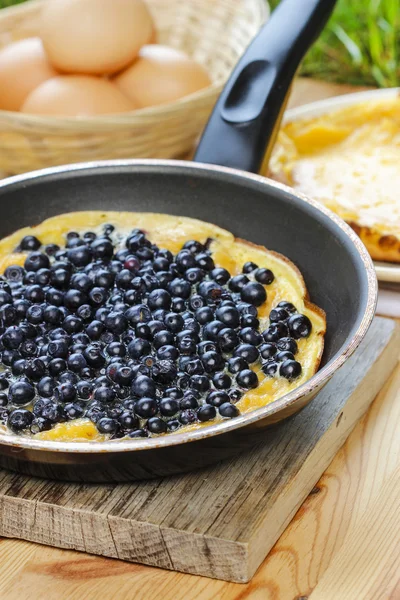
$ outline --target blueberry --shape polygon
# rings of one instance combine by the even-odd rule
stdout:
[[[49,256],[55,256],[56,252],[57,252],[61,249],[60,248],[58,245],[54,244],[47,244],[44,249],[45,253]]]
[[[39,285],[44,286],[48,285],[51,279],[51,273],[50,269],[48,269],[42,268],[44,269],[40,269],[36,272],[35,279],[35,283]]]
[[[172,296],[177,296],[184,299],[188,299],[190,295],[191,291],[191,286],[189,282],[183,279],[179,278],[175,278],[168,286],[168,290]]]
[[[201,357],[202,362],[204,366],[205,371],[209,373],[213,373],[219,371],[223,369],[225,365],[225,362],[220,354],[215,351],[211,350],[203,353]]]
[[[192,391],[188,391],[184,393],[184,397],[179,401],[179,406],[181,410],[193,409],[198,408],[199,404],[198,403],[198,399],[195,394],[197,394],[196,392]]]
[[[167,431],[167,426],[165,422],[166,421],[164,421],[158,417],[153,417],[149,419],[148,418],[147,424],[146,424],[149,431],[154,434],[159,434],[166,433]]]
[[[204,372],[204,367],[202,361],[198,358],[194,358],[192,359],[187,361],[184,367],[185,372],[187,372],[190,376],[193,375],[197,374],[202,375]]]
[[[177,313],[179,313],[183,312],[186,308],[186,304],[184,299],[177,297],[173,298],[172,297],[171,306],[171,310]]]
[[[47,431],[51,429],[53,424],[50,420],[43,417],[35,417],[30,427],[30,432],[35,435],[35,434],[43,431]]]
[[[49,374],[54,377],[55,377],[66,371],[67,367],[67,365],[66,361],[62,358],[54,358],[49,362],[48,366]]]
[[[196,265],[196,259],[191,252],[187,249],[183,249],[175,256],[175,261],[180,272],[184,272],[195,267]]]
[[[229,288],[234,292],[240,292],[244,286],[248,284],[250,281],[248,277],[246,275],[242,274],[243,275],[239,275],[232,277],[229,283]]]
[[[148,435],[146,431],[142,429],[136,429],[128,434],[129,437],[132,438],[140,438],[147,437],[147,435]]]
[[[53,394],[55,384],[54,380],[50,377],[43,377],[39,382],[37,386],[37,391],[39,395],[45,398],[50,398]]]
[[[146,418],[150,418],[156,415],[158,409],[156,400],[148,397],[143,397],[135,403],[135,412],[141,417]]]
[[[43,309],[41,306],[37,305],[33,305],[28,308],[26,314],[26,318],[29,323],[33,324],[37,324],[42,322],[43,318]]]
[[[288,327],[282,322],[281,322],[271,324],[269,328],[262,333],[263,337],[266,342],[277,342],[281,338],[288,337],[289,332]]]
[[[290,381],[295,379],[301,375],[302,369],[301,364],[297,361],[293,359],[288,359],[283,362],[280,367],[279,374],[284,377]]]
[[[33,420],[33,416],[31,412],[27,410],[23,409],[17,409],[12,411],[9,415],[7,425],[14,431],[21,431],[28,428],[31,424]]]
[[[198,337],[196,333],[189,330],[184,330],[178,334],[177,333],[176,345],[180,353],[184,355],[189,355],[195,353],[198,339]]]
[[[50,263],[49,259],[47,255],[43,253],[35,251],[30,254],[25,260],[24,267],[26,271],[38,271],[39,269],[48,268],[50,267]]]
[[[167,384],[174,380],[177,375],[177,368],[171,360],[158,360],[153,366],[152,372],[154,380],[158,383]]]
[[[210,383],[208,377],[204,375],[193,375],[190,379],[190,387],[196,391],[202,392],[206,392],[209,388],[210,387]]]
[[[240,342],[239,338],[235,330],[229,327],[225,327],[219,331],[217,338],[218,345],[220,349],[224,352],[231,352]]]
[[[257,269],[258,269],[258,265],[250,261],[248,262],[247,262],[243,265],[242,272],[248,274],[246,273],[250,273]]]
[[[312,326],[310,319],[306,316],[301,314],[294,314],[289,318],[287,323],[291,336],[296,339],[307,338],[311,334]]]
[[[112,388],[108,387],[99,387],[95,389],[94,394],[94,399],[100,401],[98,402],[106,403],[110,403],[114,401],[116,396],[115,392]]]
[[[185,249],[189,250],[192,254],[196,254],[200,252],[204,251],[204,245],[199,242],[195,240],[189,240],[183,245],[183,249]]]
[[[177,333],[182,330],[184,325],[184,321],[181,315],[173,312],[170,312],[165,315],[164,320],[165,326],[166,324],[167,329],[173,333]]]
[[[25,290],[25,299],[33,303],[39,303],[43,302],[45,298],[45,294],[42,287],[38,285],[30,285],[32,286],[28,286]]]
[[[118,335],[122,334],[128,326],[128,321],[123,312],[115,311],[110,312],[105,319],[105,325],[107,329],[114,333]]]
[[[78,317],[74,315],[68,315],[64,320],[62,324],[63,327],[68,334],[71,334],[80,332],[83,328],[83,324],[82,320]]]
[[[69,309],[73,310],[77,308],[82,305],[87,304],[88,299],[87,295],[83,292],[79,290],[75,289],[70,289],[65,293],[64,300],[64,305]]]
[[[82,380],[79,380],[76,386],[77,392],[77,396],[82,399],[86,400],[90,398],[93,390],[93,384],[90,382]]]
[[[10,386],[9,391],[9,399],[12,404],[20,405],[24,405],[30,403],[33,399],[35,395],[35,391],[33,386],[29,382],[25,381],[17,381]]]
[[[298,349],[298,348],[297,344],[295,340],[289,337],[285,338],[280,338],[276,344],[277,348],[281,351],[287,351],[292,353],[293,355],[297,353]]]
[[[155,397],[156,392],[156,388],[155,383],[151,378],[145,375],[140,375],[132,382],[132,392],[135,396],[142,397]]]
[[[36,343],[31,339],[30,339],[23,341],[19,348],[19,351],[24,358],[32,357],[36,356],[38,352],[38,348]]]
[[[136,429],[140,426],[139,420],[136,415],[129,411],[125,410],[118,416],[118,421],[121,427],[125,431],[131,431]]]
[[[11,366],[14,362],[20,359],[21,359],[21,354],[15,350],[7,350],[7,349],[2,352],[1,359],[2,363],[7,366]]]
[[[213,260],[211,256],[205,252],[201,252],[195,256],[195,258],[197,266],[205,271],[212,271],[215,267],[215,265]]]
[[[201,325],[203,325],[210,322],[215,319],[214,318],[214,314],[211,308],[207,307],[203,307],[196,310],[195,314],[195,318],[197,322]]]
[[[49,288],[47,292],[46,293],[46,300],[49,304],[54,305],[59,307],[63,305],[64,303],[64,292],[55,288]]]
[[[21,266],[17,265],[10,265],[5,269],[4,276],[10,281],[14,283],[18,282],[22,282],[24,275],[25,271],[24,270]]]
[[[89,246],[83,245],[79,245],[68,249],[67,254],[68,259],[74,266],[79,267],[83,267],[89,264],[92,260],[93,255],[92,250]]]
[[[34,251],[39,249],[42,244],[41,243],[38,238],[32,235],[28,235],[23,238],[22,239],[20,243],[20,250],[23,251]]]
[[[58,339],[51,341],[48,345],[48,355],[52,358],[67,358],[68,354],[68,344],[65,339],[61,338],[62,339]]]
[[[237,374],[236,381],[239,386],[246,389],[256,388],[258,385],[258,379],[257,374],[253,371],[249,369],[244,369]]]
[[[210,273],[210,277],[217,283],[220,285],[224,285],[228,282],[230,278],[230,274],[226,269],[222,268],[214,268]]]
[[[229,418],[233,418],[239,415],[240,413],[239,409],[233,404],[227,402],[227,403],[222,404],[219,408],[219,412],[222,417]]]
[[[203,328],[203,336],[205,340],[216,341],[218,340],[218,335],[220,331],[224,329],[224,326],[222,322],[218,320],[214,320],[206,324]]]
[[[24,339],[23,331],[17,326],[9,326],[6,330],[1,339],[4,346],[9,349],[17,349],[20,345]]]
[[[105,288],[101,287],[95,287],[91,289],[88,296],[89,302],[92,306],[97,307],[98,307],[104,304],[107,298],[108,294],[107,290]],[[86,302],[82,301],[78,306],[82,304],[86,304]]]
[[[84,368],[88,365],[85,358],[82,353],[74,353],[69,356],[67,363],[70,370],[78,373]]]
[[[275,344],[271,343],[265,343],[260,346],[259,349],[260,354],[263,359],[269,359],[273,357],[276,353],[277,352],[277,348]],[[284,338],[282,339],[286,339],[288,338]]]
[[[63,413],[65,417],[69,420],[71,420],[79,418],[83,416],[84,412],[84,410],[80,404],[76,402],[72,403],[67,403],[64,407]]]
[[[93,286],[93,283],[89,276],[84,273],[76,273],[71,277],[70,282],[70,286],[73,288],[85,293],[88,293]]]
[[[273,377],[276,373],[277,373],[279,364],[272,360],[265,362],[262,366],[262,370],[265,375]]]
[[[71,274],[67,269],[63,268],[54,269],[54,271],[52,267],[51,284],[55,287],[61,289],[65,289],[68,285],[70,280]]]
[[[54,423],[59,422],[62,418],[62,408],[55,400],[48,398],[39,398],[35,403],[33,407],[33,413],[36,417],[40,417],[45,418]]]
[[[220,372],[222,373],[216,373],[213,378],[213,384],[216,389],[226,389],[230,388],[232,382],[231,379],[228,374],[224,373]]]
[[[250,327],[246,327],[242,329],[241,329],[239,334],[242,341],[248,344],[250,344],[254,346],[257,346],[261,344],[263,340],[262,336],[259,332],[254,329]]]
[[[179,410],[179,405],[178,400],[170,397],[164,397],[160,402],[160,411],[161,415],[171,417],[169,416],[174,416]]]
[[[109,434],[113,435],[114,434],[118,431],[119,427],[118,421],[115,419],[107,417],[102,417],[97,421],[96,425],[99,432],[105,434]]]
[[[223,323],[226,327],[235,328],[239,326],[240,320],[240,316],[239,312],[236,308],[232,306],[225,305],[218,308],[216,312],[216,318]]]
[[[6,304],[10,304],[12,302],[12,298],[10,294],[11,294],[11,290],[9,288],[9,292],[4,289],[0,289],[0,306],[2,306]]]
[[[146,306],[148,305],[140,304],[139,305],[133,306],[127,309],[125,315],[129,322],[133,325],[140,323],[148,323],[151,319],[151,314],[150,309]]]
[[[76,398],[76,390],[75,386],[71,383],[65,382],[55,387],[54,391],[54,395],[55,399],[59,401],[64,403],[71,402]]]
[[[166,396],[171,398],[174,399],[181,399],[179,398],[183,397],[183,393],[179,388],[175,387],[169,387],[171,388],[167,388],[165,391]]]
[[[155,349],[157,350],[163,346],[166,345],[173,345],[174,341],[174,335],[170,332],[166,330],[162,330],[155,333],[155,334],[153,338],[153,344]]]
[[[96,368],[100,368],[105,365],[106,360],[101,348],[91,343],[86,349],[83,354],[89,366]]]
[[[297,310],[295,306],[291,303],[286,301],[281,301],[277,306],[278,308],[282,308],[286,310],[288,313],[292,314],[297,312]]]
[[[259,351],[253,346],[249,344],[240,344],[234,351],[234,356],[243,358],[249,363],[255,363],[259,356]]]
[[[249,314],[245,314],[241,316],[240,323],[243,328],[248,327],[250,327],[254,329],[258,329],[260,324],[258,318],[253,316]]]
[[[194,285],[201,282],[205,276],[205,272],[201,269],[197,267],[193,268],[190,268],[186,271],[184,275],[187,281],[192,285]]]
[[[257,282],[264,285],[269,285],[273,282],[275,278],[273,273],[271,270],[264,268],[259,268],[255,271],[254,275]]]
[[[241,290],[241,297],[242,301],[249,303],[257,307],[261,306],[266,300],[267,296],[265,289],[261,283],[255,282],[251,282],[244,285]]]
[[[193,409],[189,409],[184,411],[180,414],[179,419],[180,423],[184,425],[192,423],[196,421],[196,414]]]
[[[101,321],[95,320],[94,320],[90,323],[89,323],[85,330],[86,334],[88,335],[91,340],[98,340],[104,330],[104,325]]]
[[[294,356],[291,352],[287,351],[280,351],[274,356],[274,360],[278,362],[282,362],[286,360],[294,360]]]
[[[25,318],[27,310],[31,305],[31,303],[25,299],[20,299],[13,302],[16,313],[16,315],[17,319],[21,319]]]
[[[136,338],[130,342],[128,346],[128,352],[131,357],[137,359],[141,357],[150,353],[151,349],[151,345],[149,341],[140,338]]]
[[[239,356],[238,357],[234,357],[229,359],[228,364],[228,370],[233,374],[239,373],[238,372],[249,368],[247,363],[245,359]]]
[[[20,358],[19,360],[16,360],[12,362],[11,371],[12,369],[12,374],[15,376],[21,375],[25,373],[25,369],[27,361],[24,359]]]

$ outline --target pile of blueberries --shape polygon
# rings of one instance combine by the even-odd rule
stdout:
[[[260,360],[265,375],[293,379],[301,375],[301,364],[295,360],[298,339],[309,336],[312,323],[289,302],[281,302],[270,312],[270,325],[266,331],[260,332],[257,308],[266,301],[266,288],[275,278],[270,270],[251,263],[244,264],[242,274],[233,276],[224,268],[216,268],[209,247],[211,242],[187,241],[176,255],[151,243],[143,231],[136,229],[126,238],[121,238],[113,225],[106,224],[100,234],[68,232],[64,249],[52,244],[45,246],[34,236],[23,237],[17,250],[29,253],[23,266],[8,266],[0,280],[0,357],[4,369],[0,375],[0,419],[16,432],[35,433],[52,428],[56,423],[87,417],[95,423],[99,432],[115,437],[139,437],[170,432],[190,423],[212,421],[218,414],[231,419],[239,414],[236,403],[247,390],[258,386],[258,375],[249,367]]]

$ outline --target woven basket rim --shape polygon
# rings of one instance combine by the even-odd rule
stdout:
[[[206,87],[173,102],[162,104],[157,106],[138,109],[128,112],[106,115],[73,117],[41,116],[26,114],[15,111],[0,110],[0,120],[11,122],[18,127],[31,127],[38,125],[43,127],[47,126],[72,130],[86,129],[92,126],[108,128],[130,124],[143,124],[146,118],[169,117],[180,112],[183,107],[189,107],[197,102],[218,96],[221,92],[226,79],[222,77]],[[30,11],[47,0],[29,0],[22,4],[1,9],[0,14],[0,19],[11,15]],[[267,0],[255,0],[258,6],[260,26],[269,17],[270,9]]]

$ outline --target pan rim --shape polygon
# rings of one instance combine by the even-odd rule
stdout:
[[[10,177],[0,182],[0,192],[5,188],[42,178],[69,172],[89,170],[96,168],[141,167],[155,167],[197,170],[201,172],[221,173],[282,191],[301,203],[306,204],[326,217],[349,238],[359,258],[365,267],[367,279],[367,294],[365,310],[359,325],[352,338],[344,343],[333,359],[313,375],[309,380],[272,403],[228,421],[224,421],[185,433],[176,433],[156,438],[140,438],[127,440],[71,442],[38,440],[6,433],[0,433],[0,445],[12,447],[15,451],[27,450],[74,454],[97,454],[126,452],[149,451],[165,447],[177,446],[230,432],[278,413],[321,388],[356,350],[367,332],[375,314],[378,288],[376,275],[373,263],[364,245],[354,231],[337,215],[322,205],[286,185],[263,176],[228,167],[190,161],[162,159],[124,159],[87,162],[48,168]]]

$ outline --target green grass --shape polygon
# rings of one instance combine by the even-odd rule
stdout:
[[[375,85],[383,87],[399,86],[400,78],[400,11],[399,0],[339,0],[332,17],[318,40],[306,56],[301,68],[301,73],[306,76],[312,76],[331,81],[365,85]],[[280,0],[272,0],[271,5],[276,6]]]
[[[301,74],[331,81],[363,85],[375,85],[383,87],[400,85],[400,9],[399,0],[339,0],[333,16],[322,34],[307,55],[301,67]],[[0,8],[23,2],[25,0],[0,0]],[[276,6],[280,0],[270,0],[271,7]]]

